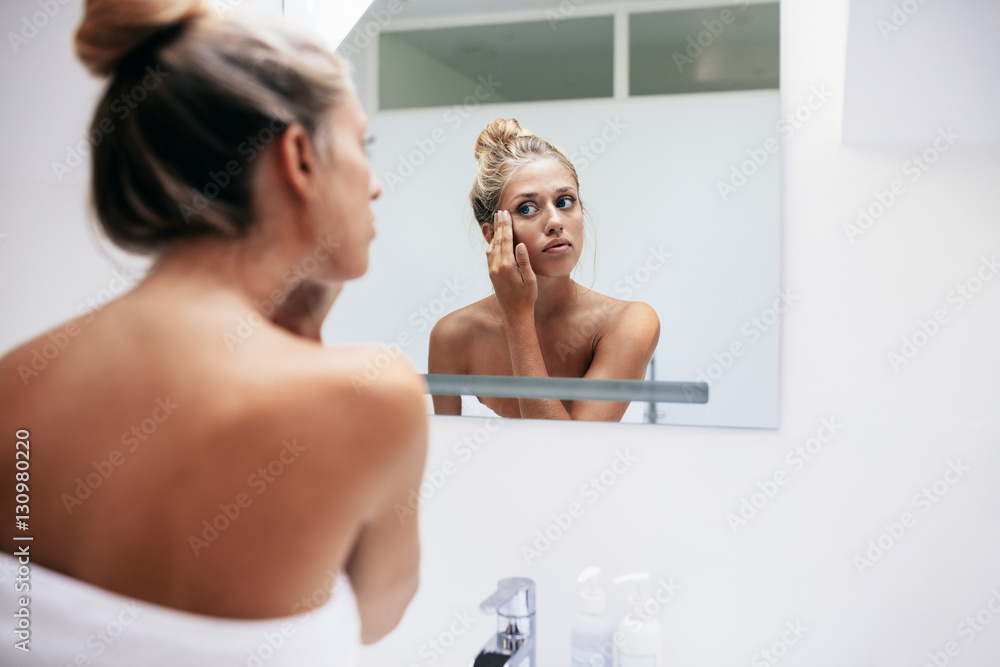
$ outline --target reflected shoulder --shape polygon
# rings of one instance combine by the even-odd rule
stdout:
[[[651,321],[659,322],[658,316],[654,308],[645,302],[637,301],[623,301],[623,315],[632,318],[645,319]]]
[[[656,331],[659,332],[659,318],[654,308],[645,302],[633,301],[635,302],[624,302],[624,306],[621,313],[622,319],[626,320],[633,325],[642,325],[648,327],[655,327]]]
[[[428,373],[462,374],[465,364],[464,360],[470,332],[473,327],[474,316],[469,311],[471,305],[462,309],[446,314],[437,321],[431,330],[429,343],[428,358]]]
[[[495,297],[491,295],[481,300],[455,310],[441,317],[433,328],[441,333],[467,333],[470,328],[486,326],[490,321],[498,316]]]
[[[498,325],[498,320],[491,307],[491,296],[447,314],[435,323],[430,334],[430,360],[439,362],[446,357],[453,360],[463,357],[473,343]],[[439,363],[437,370],[431,369],[430,372],[464,372],[455,369],[456,362],[448,362],[449,370],[442,370]]]
[[[638,302],[626,302],[619,319],[619,326],[629,333],[639,337],[646,338],[649,342],[651,349],[656,347],[660,333],[660,322],[656,311],[648,303]]]
[[[644,302],[624,300],[596,292],[591,292],[593,308],[607,316],[607,322],[618,323],[627,318],[633,326],[643,320],[658,322],[658,318],[654,309]]]

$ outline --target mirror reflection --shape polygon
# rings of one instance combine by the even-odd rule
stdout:
[[[518,2],[499,12],[490,3],[375,3],[340,49],[355,64],[360,98],[371,119],[371,162],[383,185],[369,273],[346,286],[321,334],[329,345],[382,341],[386,356],[405,354],[420,372],[701,382],[711,387],[708,404],[619,402],[473,396],[428,398],[428,409],[439,413],[777,428],[778,317],[796,300],[779,285],[780,137],[776,3],[689,3],[683,8],[652,1],[628,5]],[[475,154],[482,137],[505,133],[552,146],[546,159],[523,159],[479,213],[471,190],[479,179],[481,158]],[[523,242],[535,287],[529,289],[514,249]],[[558,238],[569,239],[562,250],[544,247]]]
[[[584,242],[584,210],[576,168],[559,149],[520,126],[515,119],[494,119],[479,135],[475,148],[477,171],[469,202],[488,247],[486,253],[493,294],[447,315],[436,323],[430,335],[428,369],[430,373],[607,379],[642,379],[658,340],[660,327],[657,315],[647,303],[617,300],[582,286],[569,277],[580,259]],[[497,397],[476,397],[499,416],[556,419],[619,421],[628,407],[628,403]],[[461,398],[453,396],[434,396],[435,413],[462,415]]]

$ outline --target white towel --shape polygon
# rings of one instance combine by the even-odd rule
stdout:
[[[360,620],[353,591],[345,575],[338,573],[332,597],[321,607],[299,615],[261,620],[225,619],[183,612],[120,595],[29,562],[28,591],[15,591],[20,563],[7,553],[0,554],[0,607],[4,610],[6,626],[16,625],[21,596],[29,598],[28,606],[30,639],[27,653],[14,647],[19,640],[8,628],[0,647],[0,665],[11,667],[89,665],[93,667],[299,667],[329,665],[357,667],[360,663]]]
[[[468,396],[462,395],[462,416],[494,417],[499,418],[499,415],[490,408],[479,401],[478,397],[472,396]]]

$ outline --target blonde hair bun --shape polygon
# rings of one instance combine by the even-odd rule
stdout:
[[[518,120],[497,118],[489,122],[476,141],[474,151],[477,162],[477,175],[470,194],[470,201],[475,218],[480,225],[492,222],[494,213],[498,209],[501,197],[519,169],[537,159],[551,159],[556,161],[570,173],[578,189],[579,181],[575,167],[562,151],[552,144],[519,125]]]
[[[203,0],[87,0],[84,17],[75,35],[74,45],[77,56],[87,69],[96,76],[102,77],[111,75],[116,69],[120,61],[140,44],[160,29],[207,14],[210,10]]]
[[[486,155],[502,150],[508,150],[515,139],[521,136],[533,136],[531,131],[521,127],[516,119],[506,119],[496,118],[489,123],[479,136],[474,147],[474,153],[477,160]]]

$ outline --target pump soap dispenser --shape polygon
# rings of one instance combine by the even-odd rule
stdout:
[[[664,667],[662,630],[659,621],[645,612],[645,602],[650,599],[648,587],[650,577],[646,571],[615,577],[614,584],[635,583],[634,593],[629,597],[630,610],[620,622],[616,639],[617,667]]]
[[[580,593],[580,608],[573,621],[571,628],[571,667],[613,667],[613,623],[605,607],[605,594],[598,584],[597,578],[601,571],[599,567],[588,567],[581,572],[577,579],[578,583],[586,585]]]

